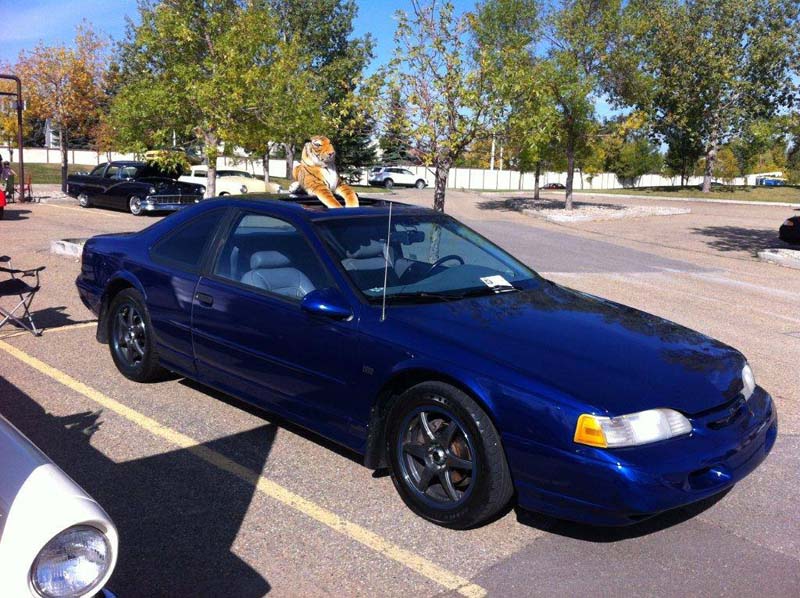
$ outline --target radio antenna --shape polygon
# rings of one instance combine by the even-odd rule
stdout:
[[[389,202],[389,210],[387,232],[386,242],[384,252],[385,264],[382,304],[382,309],[380,321],[383,322],[386,318],[386,295],[388,279],[389,260],[390,238],[391,234],[392,208],[393,202]]]

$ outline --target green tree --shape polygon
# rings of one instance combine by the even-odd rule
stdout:
[[[689,177],[694,171],[699,159],[703,154],[703,146],[692,133],[675,127],[667,127],[663,138],[667,145],[667,151],[664,157],[664,163],[667,173],[673,176],[679,176],[681,186],[686,185]]]
[[[395,84],[390,87],[385,122],[379,144],[382,153],[381,162],[387,164],[399,164],[408,160],[408,151],[410,147],[407,110],[402,98],[402,93]]]
[[[395,36],[396,47],[393,68],[403,73],[414,73],[413,77],[402,77],[401,95],[408,108],[409,133],[415,149],[423,163],[435,169],[434,209],[444,211],[448,171],[471,143],[492,131],[502,111],[493,88],[490,74],[494,65],[492,47],[481,43],[477,34],[478,20],[473,12],[456,16],[452,2],[422,4],[419,0],[412,0],[412,13],[397,12],[398,25]]]
[[[278,35],[284,43],[296,43],[304,48],[309,64],[300,76],[309,78],[321,108],[315,133],[324,132],[334,142],[344,143],[344,147],[336,147],[338,167],[347,169],[361,157],[369,154],[370,135],[363,134],[373,126],[372,115],[365,97],[373,93],[372,82],[363,80],[363,72],[373,57],[374,42],[370,35],[353,38],[353,23],[358,10],[355,0],[265,0],[274,13]],[[299,129],[288,130],[277,140],[283,142],[290,177],[296,149],[310,134]],[[291,103],[295,100],[288,95],[282,102]]]
[[[624,186],[636,186],[639,178],[645,174],[660,172],[663,160],[657,147],[644,137],[639,137],[630,141],[626,140],[613,154],[608,156],[606,161],[607,169],[615,174]]]
[[[230,60],[234,53],[243,50],[254,52],[264,43],[269,44],[275,36],[271,21],[263,21],[258,28],[247,27],[247,7],[234,0],[162,0],[158,5],[148,0],[141,0],[139,7],[140,25],[130,24],[127,38],[122,47],[121,62],[123,77],[126,82],[114,99],[111,112],[111,120],[121,142],[130,149],[141,151],[146,146],[157,147],[167,145],[172,134],[176,129],[184,136],[192,134],[203,143],[205,159],[207,163],[207,196],[215,196],[216,164],[220,145],[233,128],[240,111],[242,95],[241,78]],[[254,55],[249,54],[244,58],[247,64],[254,64]],[[241,44],[243,36],[251,43]]]
[[[727,184],[731,184],[740,171],[740,167],[734,153],[730,147],[726,146],[719,149],[716,158],[714,166],[714,176],[722,180]]]
[[[796,0],[739,0],[733,3],[714,0],[630,0],[625,9],[625,32],[615,50],[607,55],[606,67],[611,74],[609,87],[621,101],[629,102],[648,114],[655,127],[662,135],[672,127],[688,135],[687,146],[701,143],[705,160],[703,191],[709,191],[719,148],[744,131],[750,122],[769,117],[791,102],[797,91],[797,73],[800,27],[798,21],[800,6]]]

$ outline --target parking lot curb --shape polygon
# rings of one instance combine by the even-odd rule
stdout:
[[[673,197],[644,195],[622,194],[602,193],[587,191],[576,191],[572,194],[576,196],[590,196],[607,198],[611,199],[615,198],[664,201],[691,202],[715,204],[746,205],[754,205],[784,207],[800,208],[800,203],[780,202],[757,201],[697,198],[683,197]]]
[[[72,257],[79,257],[82,255],[83,247],[86,241],[86,238],[74,238],[70,239],[51,240],[50,249],[51,253]]]
[[[759,251],[758,254],[759,259],[766,262],[796,269],[800,269],[800,250],[782,249],[767,249],[769,250]]]

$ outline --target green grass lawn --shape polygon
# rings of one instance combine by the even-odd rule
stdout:
[[[587,190],[575,189],[575,193],[615,194],[643,196],[681,197],[726,200],[740,200],[758,202],[779,202],[800,203],[800,186],[769,187],[761,186],[754,187],[736,186],[713,186],[711,193],[704,193],[694,186],[681,187],[663,186],[659,187],[649,187],[602,190]]]
[[[37,184],[61,184],[61,164],[49,164],[25,163],[25,176],[30,175],[34,189]],[[91,171],[96,165],[69,165],[68,170],[70,174],[75,172],[86,171]],[[20,171],[18,162],[10,165],[17,175],[16,183],[19,182]]]

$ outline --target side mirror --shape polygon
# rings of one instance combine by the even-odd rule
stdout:
[[[346,320],[353,316],[353,312],[351,307],[346,300],[338,290],[334,288],[327,288],[323,289],[317,289],[304,296],[301,302],[301,309],[311,314],[324,316],[333,319],[342,320]]]

